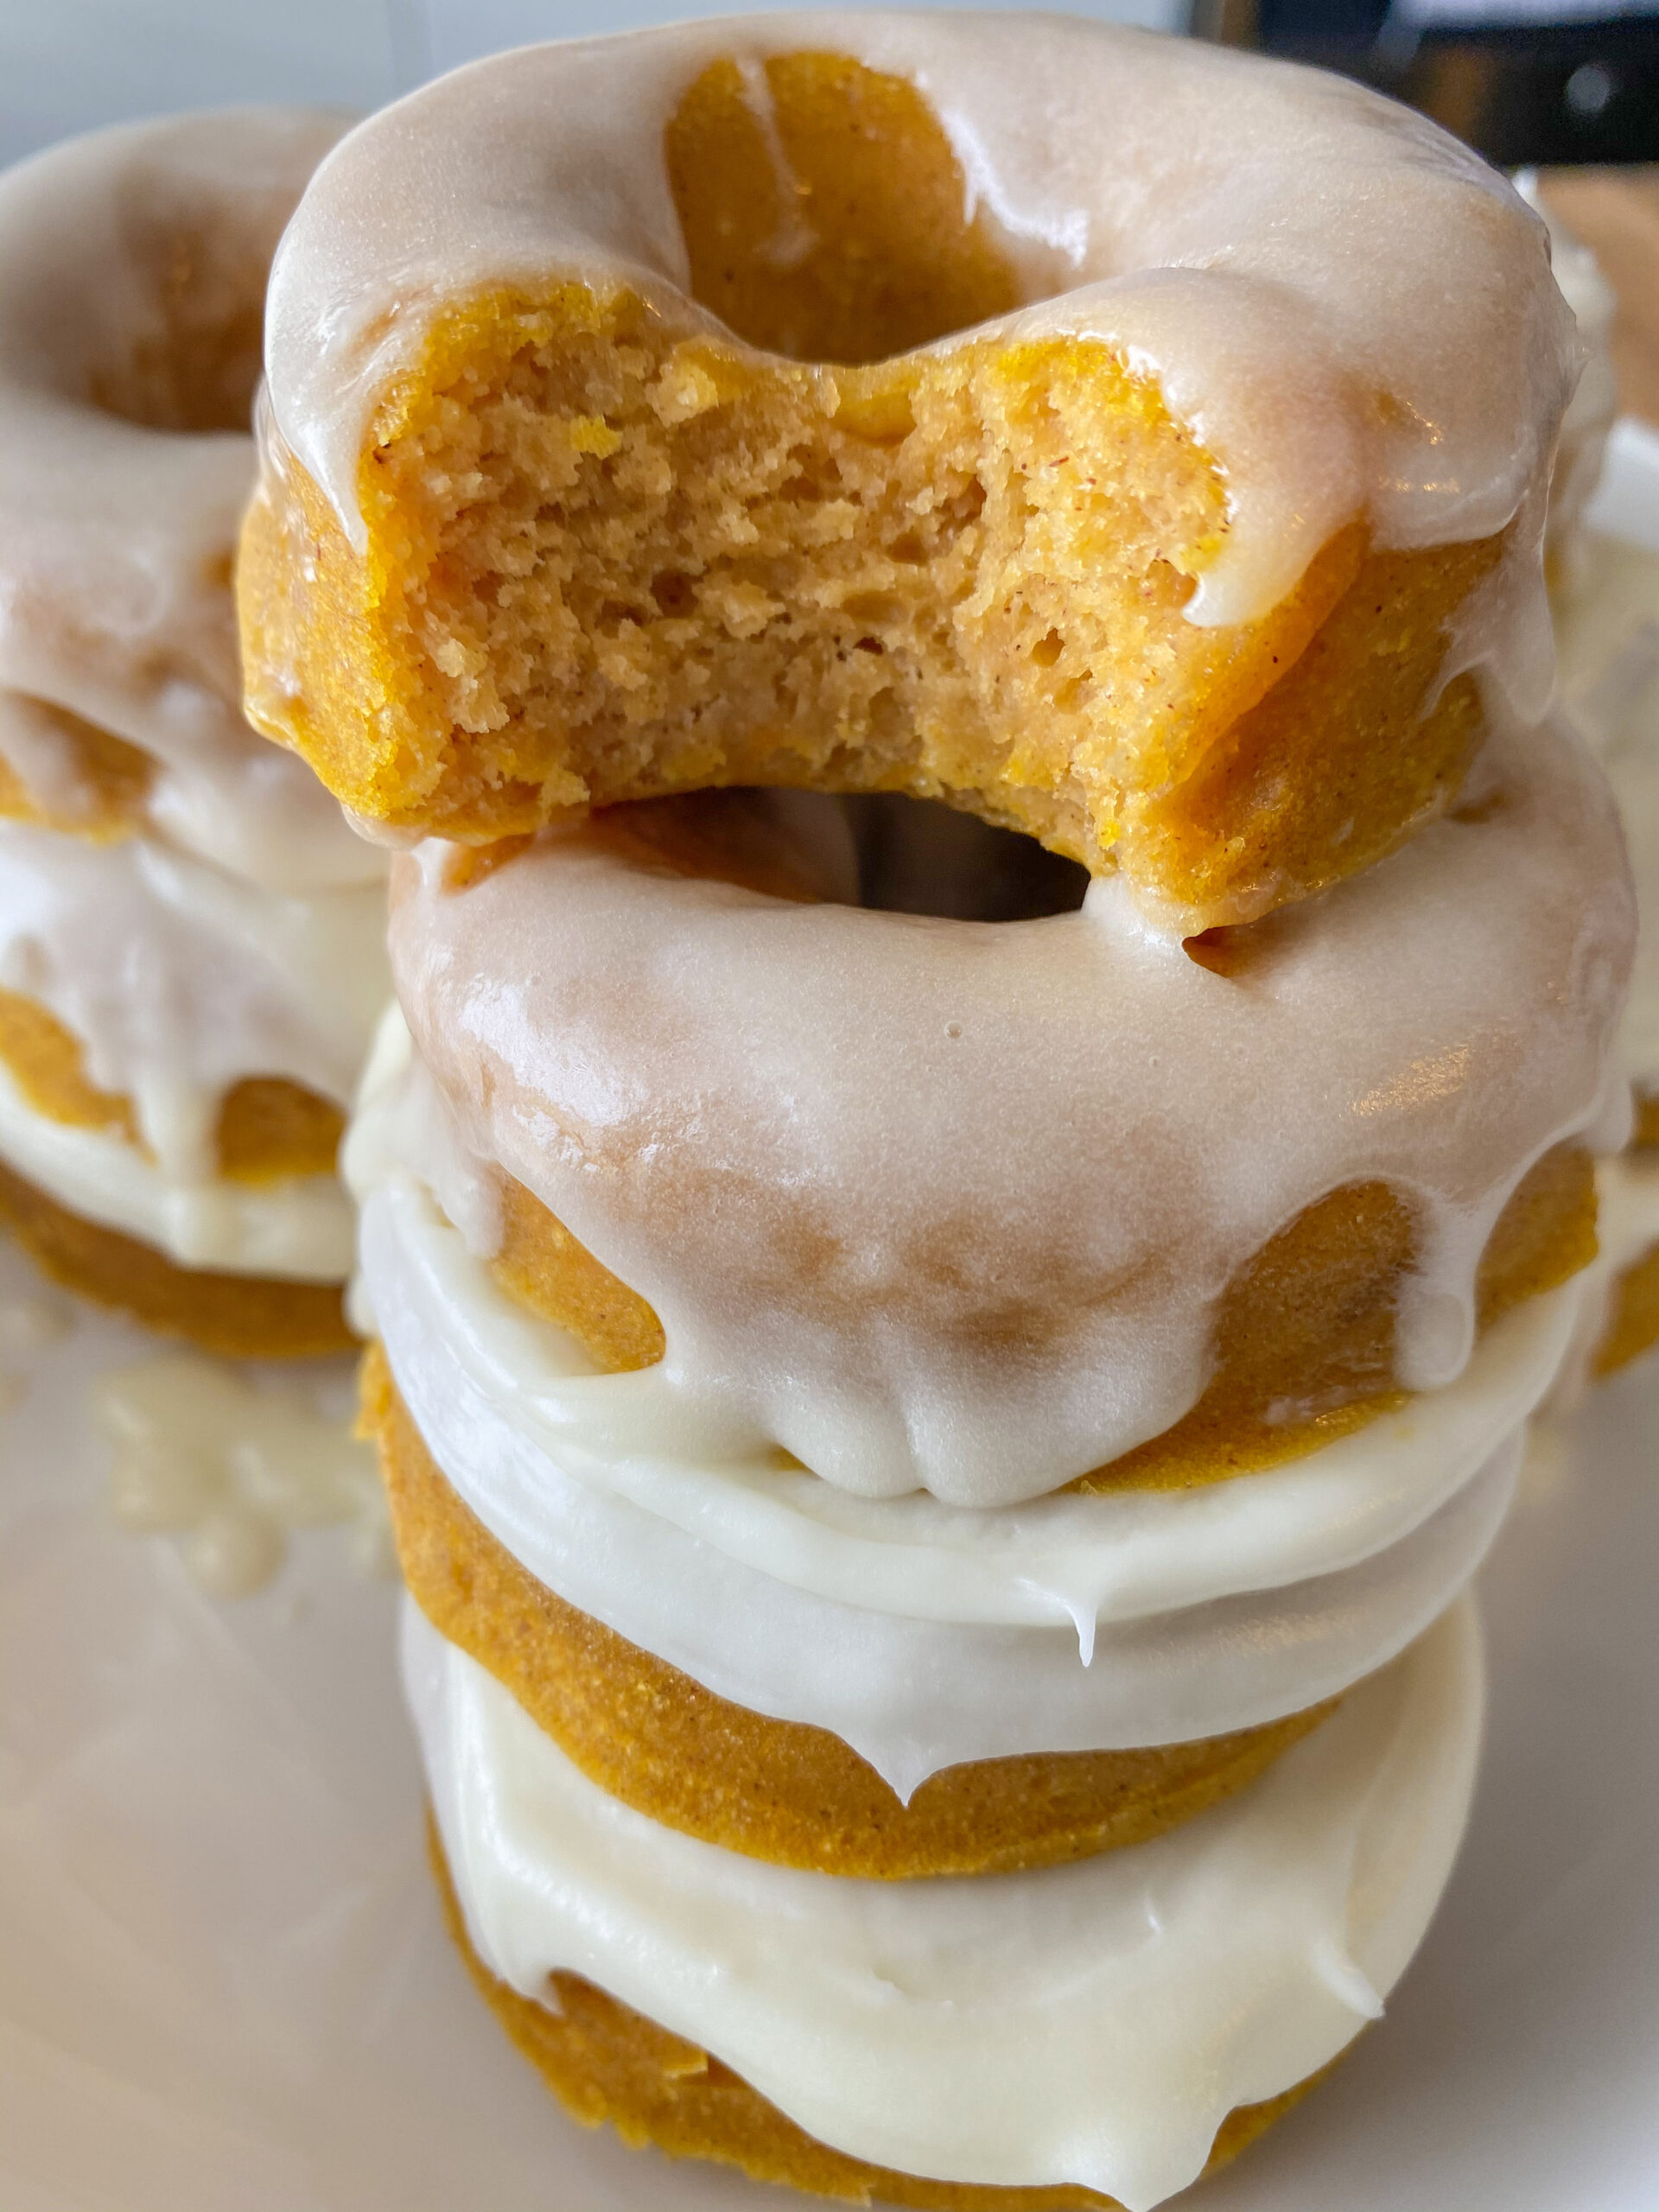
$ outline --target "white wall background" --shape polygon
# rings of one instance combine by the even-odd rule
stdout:
[[[0,0],[0,162],[10,162],[60,137],[102,124],[180,109],[257,100],[334,102],[369,109],[441,69],[490,51],[536,40],[632,28],[698,13],[733,12],[740,0]],[[1191,0],[1071,0],[1072,11],[1173,29],[1185,23]]]

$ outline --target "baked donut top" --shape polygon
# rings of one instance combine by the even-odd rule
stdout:
[[[1151,931],[1115,878],[1095,880],[1079,912],[993,925],[789,902],[669,871],[610,836],[604,816],[482,866],[435,842],[394,865],[391,953],[398,997],[467,1154],[517,1178],[662,1319],[666,1377],[711,1450],[778,1443],[830,1483],[869,1496],[924,1489],[959,1505],[1001,1504],[1046,1493],[1172,1427],[1205,1388],[1219,1300],[1268,1240],[1330,1192],[1378,1181],[1403,1195],[1414,1214],[1414,1267],[1402,1284],[1395,1338],[1398,1381],[1424,1389],[1458,1375],[1471,1347],[1477,1268],[1497,1216],[1535,1160],[1595,1122],[1630,962],[1633,909],[1613,807],[1596,766],[1569,735],[1549,725],[1492,740],[1459,808],[1364,874],[1216,945],[1186,948]]]
[[[1073,334],[1104,340],[1135,369],[1155,371],[1167,405],[1214,458],[1225,477],[1228,529],[1185,611],[1199,625],[1249,622],[1279,603],[1337,530],[1360,518],[1382,547],[1413,548],[1489,537],[1544,492],[1558,422],[1579,370],[1573,319],[1551,280],[1544,228],[1502,178],[1429,123],[1346,81],[1214,48],[1056,16],[874,13],[766,14],[520,50],[459,70],[370,119],[338,147],[308,188],[273,267],[265,353],[275,425],[361,550],[356,470],[376,405],[447,303],[494,285],[567,276],[600,289],[626,283],[679,326],[728,334],[710,299],[742,330],[744,303],[722,285],[717,241],[687,235],[666,137],[690,90],[711,64],[734,64],[764,129],[770,56],[826,49],[915,86],[945,133],[968,195],[942,269],[917,257],[935,346],[950,346],[953,318],[1016,340]],[[768,251],[779,289],[812,242],[786,220]],[[897,308],[885,322],[890,351],[916,344]],[[810,357],[780,326],[766,342]]]
[[[264,283],[277,238],[316,162],[346,127],[345,115],[310,109],[252,108],[118,128],[69,142],[18,166],[0,181],[0,403],[9,436],[0,484],[0,761],[26,798],[9,808],[89,835],[145,825],[241,873],[285,889],[374,880],[378,866],[302,763],[278,755],[245,721],[231,583],[237,528],[255,475],[250,410],[259,373]]]

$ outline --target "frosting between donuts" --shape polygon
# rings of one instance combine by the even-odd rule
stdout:
[[[368,1188],[355,1182],[365,1211],[360,1260],[373,1321],[419,1426],[465,1499],[532,1573],[545,1491],[575,1486],[625,1499],[731,1558],[800,1590],[875,1611],[962,1623],[1074,1624],[1086,1648],[1097,1623],[1122,1621],[1342,1569],[1400,1541],[1475,1474],[1537,1404],[1561,1357],[1579,1300],[1576,1282],[1527,1304],[1496,1324],[1459,1380],[1305,1457],[1273,1469],[1185,1489],[1058,1495],[997,1509],[950,1506],[923,1494],[873,1500],[849,1495],[761,1454],[734,1460],[707,1454],[677,1427],[672,1397],[653,1385],[653,1371],[596,1377],[571,1338],[513,1306],[416,1190]]]
[[[414,1334],[395,1325],[385,1342],[404,1400],[455,1491],[525,1569],[565,1600],[723,1698],[776,1719],[826,1727],[855,1749],[904,1800],[931,1773],[964,1762],[1033,1751],[1113,1750],[1196,1740],[1306,1711],[1385,1664],[1452,1600],[1478,1567],[1509,1505],[1519,1451],[1519,1431],[1496,1439],[1490,1456],[1414,1526],[1352,1566],[1293,1580],[1292,1541],[1272,1554],[1274,1499],[1263,1499],[1263,1526],[1251,1518],[1252,1477],[1233,1484],[1236,1533],[1255,1544],[1257,1572],[1220,1578],[1231,1593],[1129,1618],[1100,1622],[1014,1586],[1002,1609],[946,1606],[955,1560],[912,1545],[897,1560],[863,1547],[876,1605],[813,1587],[811,1528],[756,1555],[723,1548],[718,1510],[686,1527],[619,1487],[579,1477],[508,1421],[446,1353],[451,1327]],[[1339,1551],[1342,1533],[1310,1508],[1291,1535]],[[1160,1522],[1168,1554],[1178,1560],[1185,1527],[1173,1512]],[[994,1556],[1001,1515],[980,1516],[976,1535]],[[1533,1372],[1531,1395],[1546,1386],[1554,1359]]]
[[[373,881],[383,868],[305,768],[260,741],[244,718],[230,576],[238,527],[256,469],[248,404],[257,369],[261,282],[278,232],[319,156],[340,137],[346,118],[314,110],[253,109],[103,131],[35,157],[0,179],[0,389],[10,437],[0,490],[0,753],[28,786],[63,778],[40,707],[61,709],[143,751],[157,764],[145,811],[150,826],[202,856],[283,891]],[[202,284],[206,317],[200,328],[171,329],[168,317],[188,309],[176,286],[181,267]],[[194,363],[208,390],[179,391]]]
[[[588,1783],[490,1677],[406,1609],[404,1666],[442,1836],[474,1946],[497,1975],[544,2004],[552,1968],[576,1971],[721,2058],[821,2140],[904,2171],[1000,2183],[1086,2183],[1140,2212],[1197,2177],[1225,2111],[1271,2095],[1325,2064],[1376,2014],[1419,1941],[1448,1874],[1471,1797],[1482,1698],[1478,1630],[1467,1600],[1242,1795],[1150,1843],[1036,1874],[886,1885],[768,1866],[656,1826]]]
[[[678,1394],[685,1433],[728,1457],[776,1443],[841,1489],[886,1497],[920,1487],[954,1504],[1007,1503],[1054,1489],[1170,1427],[1203,1389],[1213,1301],[1269,1236],[1325,1192],[1374,1177],[1409,1195],[1419,1213],[1418,1256],[1401,1290],[1396,1372],[1406,1388],[1435,1388],[1460,1373],[1472,1344],[1474,1269],[1503,1205],[1534,1160],[1597,1122],[1633,927],[1618,830],[1597,772],[1570,738],[1548,725],[1491,740],[1465,807],[1323,898],[1255,927],[1244,972],[1218,976],[1145,926],[1113,880],[1096,881],[1080,914],[992,926],[769,901],[733,887],[633,870],[571,833],[548,840],[459,893],[445,889],[448,849],[432,844],[394,865],[393,975],[414,1034],[469,1155],[513,1174],[662,1318],[669,1347],[658,1381]]]
[[[282,897],[145,836],[105,847],[22,823],[0,822],[0,985],[47,1006],[82,1045],[92,1082],[133,1100],[137,1124],[165,1179],[175,1185],[212,1179],[213,1127],[223,1094],[241,1077],[283,1077],[346,1108],[387,989],[381,893],[372,885]]]
[[[70,1211],[155,1247],[180,1266],[297,1281],[340,1282],[352,1268],[356,1220],[346,1192],[334,1175],[283,1177],[250,1185],[219,1176],[177,1180],[118,1135],[53,1120],[29,1104],[6,1066],[0,1065],[0,1158]]]
[[[788,50],[829,49],[915,84],[938,114],[968,182],[970,206],[989,208],[1030,305],[987,329],[1008,335],[1092,334],[1157,376],[1173,411],[1192,426],[1227,473],[1230,532],[1188,612],[1200,623],[1243,622],[1277,603],[1333,531],[1364,513],[1377,543],[1408,547],[1475,538],[1502,528],[1543,474],[1543,449],[1578,371],[1571,317],[1549,282],[1542,227],[1491,170],[1420,118],[1340,80],[1110,27],[1014,16],[813,12],[686,25],[638,36],[529,48],[452,73],[363,126],[318,173],[274,267],[266,353],[276,435],[324,489],[346,535],[364,543],[355,482],[359,450],[377,400],[415,353],[436,302],[497,283],[563,274],[599,287],[625,280],[694,327],[721,327],[685,297],[690,271],[664,162],[664,130],[684,88],[709,62],[734,54],[741,68]],[[1519,672],[1531,623],[1516,626],[1507,646],[1520,689],[1548,681],[1548,667]],[[1423,236],[1440,239],[1434,315],[1423,313]],[[1459,303],[1455,342],[1442,316],[1447,299]]]

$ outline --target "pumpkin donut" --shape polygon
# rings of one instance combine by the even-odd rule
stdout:
[[[365,1208],[361,1281],[379,1338],[365,1396],[410,1590],[442,1634],[497,1676],[588,1777],[652,1817],[711,1843],[785,1864],[886,1878],[1032,1866],[1122,1846],[1236,1789],[1444,1606],[1474,1568],[1503,1508],[1519,1427],[1549,1385],[1574,1322],[1577,1273],[1594,1254],[1592,1134],[1629,957],[1630,912],[1606,791],[1571,737],[1548,725],[1490,745],[1472,801],[1323,902],[1184,951],[1146,932],[1108,881],[1076,912],[993,928],[813,903],[858,866],[834,802],[715,794],[622,808],[486,853],[430,844],[395,867],[392,951],[400,1000],[364,1087],[346,1167]],[[1146,1337],[1091,1346],[1078,1312],[1172,1344],[1173,1291],[1202,1334],[1190,1396],[1161,1408]],[[1079,1378],[1134,1376],[1147,1395],[1133,1410],[1096,1404],[1067,1462],[1059,1423]],[[1081,1257],[1096,1224],[1122,1232],[1142,1209],[1147,1249],[1182,1254],[1179,1270]],[[1125,1135],[1112,1148],[1066,1122],[1078,1098]],[[1283,1131],[1284,1185],[1238,1187]],[[927,1220],[960,1240],[925,1269],[910,1254]],[[1037,1290],[1056,1282],[1073,1306],[1045,1338]],[[1189,1205],[1221,1243],[1199,1252],[1167,1207]],[[929,1405],[957,1408],[954,1430],[929,1434]]]
[[[984,2212],[1156,2204],[1258,2134],[1372,2019],[1418,1943],[1447,1877],[1471,1796],[1483,1698],[1478,1629],[1467,1599],[1240,1796],[1151,1841],[1067,1868],[893,1889],[733,1859],[656,1826],[585,1781],[493,1680],[409,1609],[404,1624],[404,1684],[422,1738],[450,1924],[477,1983],[514,2040],[581,2120],[831,2196]]]
[[[424,1177],[511,1294],[576,1334],[613,1378],[607,1402],[654,1405],[689,1450],[740,1455],[782,1448],[830,1484],[868,1498],[924,1491],[961,1507],[1013,1503],[1066,1485],[1179,1484],[1269,1463],[1462,1371],[1482,1322],[1577,1271],[1593,1254],[1590,1160],[1630,957],[1634,916],[1614,812],[1600,772],[1567,732],[1548,724],[1491,741],[1469,803],[1323,899],[1186,950],[1147,931],[1114,880],[1096,880],[1080,912],[993,926],[790,901],[686,872],[621,809],[479,863],[437,842],[394,863],[391,949],[420,1115],[392,1129],[392,1170]]]
[[[255,466],[251,418],[270,255],[302,185],[346,118],[308,110],[256,109],[120,128],[54,148],[0,178],[0,399],[11,437],[0,491],[0,1214],[48,1271],[81,1293],[220,1352],[306,1355],[351,1344],[340,1300],[354,1230],[334,1155],[372,1024],[385,995],[383,860],[355,837],[308,770],[264,744],[243,717],[231,575],[234,535]]]
[[[1544,228],[1500,178],[1430,124],[1351,85],[1262,60],[1059,18],[790,13],[517,51],[443,78],[352,133],[309,185],[272,270],[261,483],[242,538],[239,589],[250,713],[368,822],[474,842],[527,831],[580,807],[728,783],[909,791],[1027,830],[1096,874],[1119,868],[1147,912],[1186,931],[1247,920],[1366,867],[1459,791],[1497,690],[1531,712],[1548,684],[1536,651],[1543,504],[1557,427],[1578,369],[1572,318],[1551,282]]]

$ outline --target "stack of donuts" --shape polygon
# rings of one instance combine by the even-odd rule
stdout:
[[[1633,906],[1615,811],[1598,763],[1553,719],[1541,550],[1553,454],[1580,354],[1540,223],[1497,176],[1421,120],[1317,73],[1060,18],[862,14],[760,16],[512,54],[448,76],[359,128],[319,168],[275,258],[259,477],[238,567],[249,712],[391,843],[395,990],[346,1152],[361,1217],[366,1389],[409,1587],[403,1650],[452,1927],[487,2002],[579,2118],[835,2196],[945,2207],[1154,2206],[1259,2133],[1375,2018],[1433,1913],[1470,1802],[1483,1690],[1469,1581],[1498,1526],[1596,1249],[1593,1148],[1620,1134],[1613,1046],[1631,958]]]
[[[270,257],[308,175],[347,119],[312,111],[260,109],[124,128],[73,142],[12,169],[0,185],[0,391],[8,446],[0,486],[0,1212],[48,1270],[81,1292],[226,1353],[299,1354],[348,1344],[340,1299],[353,1249],[353,1210],[334,1171],[339,1137],[385,993],[384,866],[302,763],[272,751],[243,719],[232,582],[236,534],[255,471],[251,416]]]

